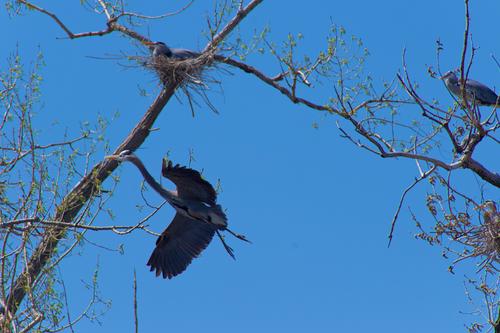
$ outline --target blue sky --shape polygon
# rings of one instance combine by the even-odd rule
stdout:
[[[474,310],[465,300],[463,279],[467,267],[458,267],[454,276],[446,271],[450,263],[439,255],[441,250],[414,239],[415,230],[406,206],[428,219],[423,206],[424,185],[410,195],[399,220],[392,247],[386,248],[389,225],[401,193],[417,174],[414,162],[399,160],[384,160],[359,149],[340,137],[334,119],[289,103],[283,96],[248,75],[233,70],[233,75],[221,75],[223,93],[210,94],[221,115],[201,106],[193,119],[187,104],[172,99],[155,124],[157,128],[137,153],[154,176],[160,177],[161,158],[168,152],[174,161],[185,165],[192,149],[196,160],[191,166],[204,170],[204,176],[214,184],[220,178],[223,190],[218,200],[227,210],[231,227],[253,241],[252,246],[229,237],[238,261],[231,260],[217,240],[180,276],[171,280],[156,279],[145,264],[154,246],[155,237],[139,232],[124,237],[102,232],[88,238],[111,249],[124,244],[124,254],[89,245],[65,260],[61,268],[68,290],[70,306],[75,312],[84,307],[90,295],[80,280],[89,281],[98,263],[101,297],[113,300],[100,325],[83,322],[75,331],[124,332],[133,331],[132,292],[133,270],[137,271],[140,331],[213,332],[360,332],[365,330],[390,332],[459,332],[472,317],[460,313]],[[1,11],[0,26],[4,33],[1,60],[18,48],[25,61],[33,60],[39,47],[45,55],[43,100],[35,120],[43,140],[60,139],[67,127],[76,134],[80,123],[119,112],[120,116],[111,122],[106,134],[112,149],[124,139],[160,90],[153,76],[139,69],[125,69],[114,61],[93,59],[111,54],[136,54],[138,47],[116,33],[100,38],[68,40],[54,23],[37,12],[10,19]],[[246,35],[269,24],[273,41],[283,40],[289,32],[304,34],[304,50],[319,51],[331,21],[346,28],[348,32],[362,38],[371,55],[365,69],[378,83],[392,79],[401,66],[402,51],[406,46],[410,71],[421,84],[423,92],[448,104],[452,101],[440,82],[426,77],[426,66],[435,64],[435,41],[439,38],[446,47],[441,59],[443,69],[458,67],[463,36],[464,6],[460,1],[328,1],[312,0],[299,4],[265,0],[239,27]],[[500,57],[498,17],[500,3],[494,0],[471,3],[473,39],[479,48],[471,76],[500,90],[499,70],[489,55]],[[175,47],[202,49],[206,41],[200,32],[204,29],[204,15],[212,9],[212,2],[198,1],[182,15],[146,24],[140,31]],[[139,191],[142,178],[133,166],[126,163],[115,172],[122,180],[108,206],[116,213],[114,222],[102,213],[95,224],[134,224],[148,214],[135,208],[143,203]],[[58,13],[75,32],[104,28],[104,19],[69,2],[55,4],[46,0],[42,5]],[[150,222],[152,228],[159,232],[169,223],[175,211],[166,205]],[[269,54],[249,57],[248,62],[273,74],[279,70]],[[141,5],[137,0],[135,6],[152,15],[178,6]],[[320,103],[328,94],[327,87],[317,87],[314,92],[305,92]],[[151,189],[145,195],[154,204],[162,201]],[[493,158],[490,162],[496,171],[500,163]],[[138,87],[146,89],[148,96],[140,96]],[[498,191],[489,194],[498,200]]]

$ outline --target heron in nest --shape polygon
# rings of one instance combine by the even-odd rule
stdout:
[[[138,168],[147,183],[159,194],[177,211],[172,221],[159,237],[156,242],[156,246],[147,263],[151,271],[155,271],[157,277],[161,274],[165,278],[170,279],[184,271],[194,258],[198,257],[211,241],[215,233],[220,238],[227,252],[234,258],[233,250],[226,243],[220,232],[227,231],[236,237],[244,241],[249,242],[243,235],[237,234],[228,229],[227,218],[220,205],[216,203],[217,195],[212,185],[201,177],[198,171],[178,165],[173,165],[171,161],[167,162],[163,159],[162,166],[162,175],[171,181],[176,185],[176,190],[167,190],[153,178],[139,158],[126,149],[118,155],[107,156],[106,159],[115,160],[121,162],[126,161],[130,162]]]
[[[500,100],[498,95],[491,89],[485,85],[475,80],[467,79],[465,82],[465,87],[466,97],[475,103],[479,105],[490,106],[494,106],[500,104]],[[449,71],[441,77],[449,91],[458,97],[462,99],[462,88],[458,78],[454,71]]]
[[[187,49],[175,48],[171,48],[162,42],[154,42],[144,41],[143,44],[147,45],[151,49],[154,60],[161,56],[173,59],[179,60],[183,60],[190,59],[198,57],[201,54]]]

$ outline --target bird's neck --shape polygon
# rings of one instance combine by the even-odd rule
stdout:
[[[139,170],[148,184],[159,194],[168,201],[172,201],[175,196],[173,192],[166,189],[161,186],[153,177],[147,170],[142,162],[138,159],[133,159],[131,160],[130,160]]]
[[[445,83],[449,90],[453,93],[457,95],[459,95],[461,92],[460,86],[457,78],[456,77],[454,78],[449,78],[445,80]]]

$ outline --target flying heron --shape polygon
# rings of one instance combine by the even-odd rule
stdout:
[[[170,279],[184,271],[194,258],[198,257],[211,241],[215,233],[219,236],[227,252],[234,258],[232,249],[226,244],[220,231],[227,231],[242,240],[249,242],[243,235],[237,234],[228,229],[227,218],[220,205],[216,203],[217,195],[212,185],[201,177],[198,171],[178,165],[173,165],[171,161],[167,163],[163,159],[162,166],[162,174],[176,185],[176,191],[168,190],[158,183],[147,170],[141,160],[129,150],[124,150],[118,155],[106,156],[106,159],[115,160],[120,162],[127,161],[133,163],[139,170],[147,183],[171,205],[177,211],[172,221],[159,237],[156,242],[156,246],[147,263],[151,271],[156,271],[156,276],[162,274],[163,278]]]
[[[187,49],[176,48],[172,48],[168,47],[165,43],[161,42],[154,42],[144,41],[143,44],[149,46],[152,51],[153,58],[158,58],[156,57],[163,56],[173,59],[184,60],[198,57],[201,54]]]
[[[466,96],[479,105],[489,106],[493,106],[499,104],[500,102],[499,98],[495,92],[491,89],[485,85],[475,80],[467,79],[465,83]],[[449,71],[440,78],[445,81],[445,84],[451,93],[461,98],[462,94],[461,86],[458,78],[454,71]]]

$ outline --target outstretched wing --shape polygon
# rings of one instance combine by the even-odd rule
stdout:
[[[216,229],[213,225],[195,220],[190,219],[180,214],[176,214],[172,222],[164,231],[158,239],[156,243],[156,247],[153,251],[147,263],[151,271],[155,271],[157,277],[162,273],[163,278],[170,279],[184,271],[194,258],[198,257],[202,251],[206,248],[212,239]]]
[[[172,181],[176,185],[178,196],[185,199],[195,200],[204,202],[212,206],[216,204],[216,197],[217,195],[213,187],[210,183],[203,179],[198,171],[178,165],[173,166],[170,160],[167,165],[166,160],[163,160],[162,167],[162,175]]]

